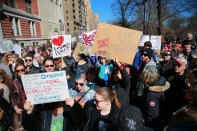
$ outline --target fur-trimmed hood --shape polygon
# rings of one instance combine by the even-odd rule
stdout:
[[[160,76],[159,79],[154,82],[153,86],[150,86],[149,89],[150,91],[157,92],[164,92],[170,88],[170,83],[166,81],[166,79],[162,76]]]
[[[170,83],[166,81],[165,85],[163,86],[150,86],[149,89],[150,91],[157,92],[164,92],[170,88]]]

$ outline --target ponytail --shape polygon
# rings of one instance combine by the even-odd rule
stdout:
[[[117,97],[117,93],[114,91],[112,91],[113,95],[113,99],[115,103],[115,105],[119,110],[121,107],[121,103],[120,105],[119,101]]]
[[[96,92],[98,94],[102,96],[104,96],[102,97],[106,100],[110,100],[111,102],[114,101],[116,108],[120,109],[121,107],[121,103],[120,105],[119,101],[117,97],[117,93],[115,91],[111,91],[113,90],[107,87],[101,87],[103,88],[99,88]]]

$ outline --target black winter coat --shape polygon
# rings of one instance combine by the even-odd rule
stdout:
[[[52,118],[52,110],[48,107],[50,107],[47,103],[46,106],[41,110],[40,111],[40,107],[44,105],[35,106],[35,108],[32,114],[29,115],[29,114],[24,113],[23,116],[23,124],[24,128],[28,131],[50,131],[51,124]],[[64,115],[63,126],[63,131],[77,131],[82,130],[84,125],[87,120],[83,110],[78,103],[75,103],[72,108],[65,106],[64,108],[63,117]],[[80,115],[80,119],[78,118]]]
[[[167,123],[166,110],[166,104],[165,96],[164,92],[169,89],[170,85],[165,79],[165,78],[161,76],[153,85],[148,88],[145,88],[145,93],[143,97],[144,97],[144,106],[143,115],[144,113],[145,122],[147,125],[148,126],[155,129],[155,131],[159,131],[163,129]]]

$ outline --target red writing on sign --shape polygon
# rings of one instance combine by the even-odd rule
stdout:
[[[108,52],[105,51],[102,51],[100,49],[98,54],[100,55],[104,55]]]
[[[51,88],[45,88],[43,89],[42,87],[41,89],[37,89],[29,90],[24,93],[29,94],[35,94],[39,93],[50,92],[51,90]]]
[[[55,79],[51,80],[46,80],[46,83],[49,84],[50,84],[63,83],[63,82],[58,79]]]
[[[82,36],[85,44],[86,46],[89,45],[91,46],[93,43],[94,39],[96,35],[96,31],[94,32],[92,32],[94,33],[88,36],[86,35],[88,34],[83,34]]]
[[[105,38],[107,39],[99,40],[97,44],[98,44],[98,48],[105,47],[109,47],[109,38]]]

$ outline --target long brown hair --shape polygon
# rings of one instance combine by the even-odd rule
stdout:
[[[2,76],[3,82],[9,89],[11,82],[11,80],[7,73],[1,68],[0,69],[0,76]]]
[[[119,109],[121,108],[121,104],[120,104],[118,99],[117,96],[116,92],[107,87],[103,87],[99,89],[95,92],[98,94],[102,96],[103,96],[104,100],[110,100],[112,103],[114,101],[116,107]]]
[[[9,62],[8,57],[13,55],[9,54],[6,54],[2,59],[2,62],[7,65],[9,66]]]

